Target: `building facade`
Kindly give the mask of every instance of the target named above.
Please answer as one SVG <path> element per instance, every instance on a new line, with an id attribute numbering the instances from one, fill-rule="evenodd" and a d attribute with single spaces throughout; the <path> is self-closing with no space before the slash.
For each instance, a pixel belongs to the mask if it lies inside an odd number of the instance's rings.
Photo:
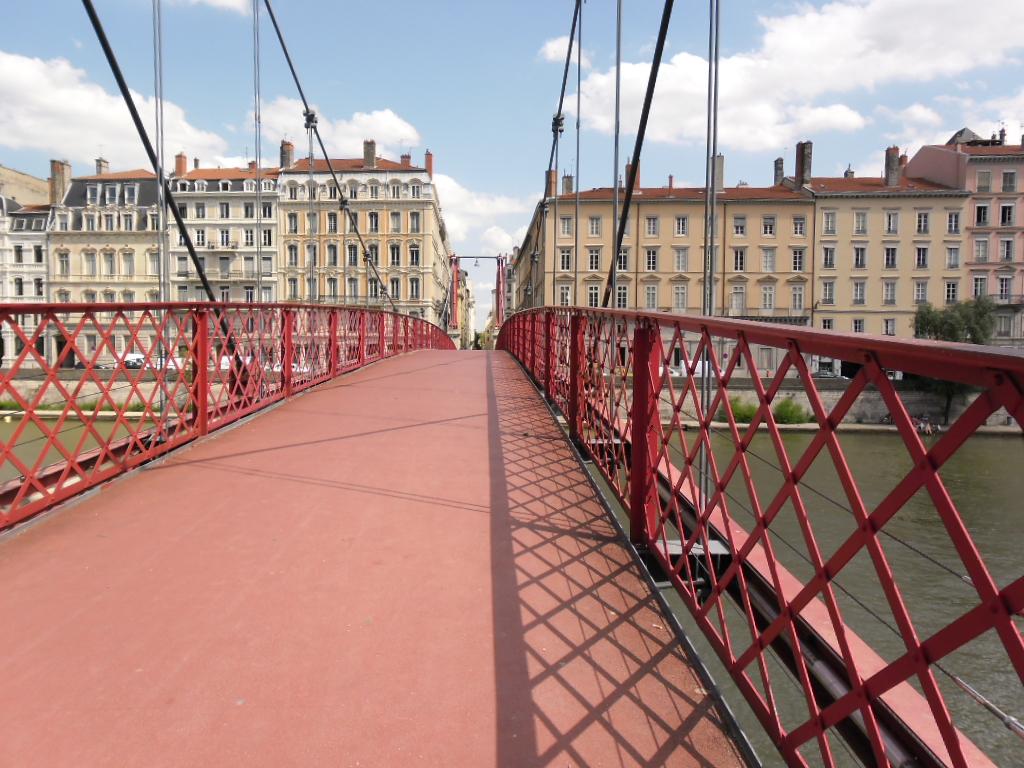
<path id="1" fill-rule="evenodd" d="M 239 302 L 272 302 L 278 298 L 278 237 L 279 195 L 276 168 L 263 169 L 258 173 L 254 162 L 245 168 L 197 168 L 188 171 L 186 155 L 180 153 L 176 158 L 174 175 L 171 184 L 175 201 L 185 222 L 202 267 L 213 289 L 215 300 Z M 171 300 L 182 301 L 194 300 L 205 301 L 208 297 L 175 222 L 172 218 L 169 222 Z"/>
<path id="2" fill-rule="evenodd" d="M 1007 144 L 1005 129 L 990 139 L 983 139 L 966 128 L 953 135 L 946 145 L 924 146 L 906 166 L 908 175 L 966 190 L 970 196 L 963 215 L 964 297 L 989 296 L 997 305 L 994 343 L 1024 348 L 1024 207 L 1024 193 L 1021 186 L 1024 175 L 1024 136 L 1019 144 Z"/>
<path id="3" fill-rule="evenodd" d="M 0 165 L 0 197 L 12 199 L 20 205 L 43 205 L 49 201 L 49 191 L 47 181 L 30 175 L 23 172 Z"/>
<path id="4" fill-rule="evenodd" d="M 0 196 L 0 304 L 40 303 L 47 301 L 47 243 L 50 206 L 43 204 L 21 205 L 13 199 Z M 0 367 L 9 368 L 24 349 L 25 342 L 7 322 L 0 329 Z M 19 316 L 19 325 L 30 340 L 35 328 L 29 325 L 29 316 Z M 45 356 L 46 347 L 44 338 L 39 338 L 34 346 Z M 38 364 L 32 355 L 26 355 L 23 364 L 33 368 Z"/>
<path id="5" fill-rule="evenodd" d="M 433 156 L 427 151 L 423 168 L 412 165 L 410 155 L 403 155 L 399 162 L 377 157 L 375 141 L 365 141 L 363 158 L 330 160 L 342 187 L 338 190 L 324 160 L 294 159 L 294 146 L 282 141 L 279 182 L 280 200 L 280 298 L 287 301 L 315 301 L 391 307 L 390 296 L 399 312 L 423 317 L 444 327 L 450 310 L 449 294 L 452 286 L 451 250 L 433 181 Z M 353 227 L 348 213 L 339 206 L 344 194 L 357 226 Z M 364 249 L 373 269 L 364 260 Z"/>

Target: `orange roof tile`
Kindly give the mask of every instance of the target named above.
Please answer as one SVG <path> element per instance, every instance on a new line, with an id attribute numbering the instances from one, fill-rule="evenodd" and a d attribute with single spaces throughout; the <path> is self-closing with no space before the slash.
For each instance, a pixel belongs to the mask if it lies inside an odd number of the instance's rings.
<path id="1" fill-rule="evenodd" d="M 955 188 L 950 187 L 922 179 L 902 177 L 896 186 L 887 186 L 884 179 L 880 177 L 815 177 L 810 180 L 810 189 L 817 194 L 887 194 L 933 192 L 958 192 Z"/>
<path id="2" fill-rule="evenodd" d="M 336 159 L 332 158 L 331 163 L 335 171 L 382 170 L 394 170 L 417 171 L 425 172 L 424 168 L 411 165 L 407 166 L 384 158 L 376 158 L 376 167 L 371 169 L 365 166 L 363 158 L 344 158 Z M 287 169 L 282 169 L 290 172 L 309 172 L 309 158 L 302 158 L 296 161 L 294 165 Z M 315 159 L 313 165 L 313 172 L 328 172 L 327 162 L 322 159 Z"/>
<path id="3" fill-rule="evenodd" d="M 148 179 L 154 179 L 156 175 L 152 172 L 144 169 L 136 169 L 127 171 L 108 173 L 96 175 L 83 176 L 75 177 L 75 180 L 89 180 L 106 181 Z"/>
<path id="4" fill-rule="evenodd" d="M 968 145 L 959 145 L 959 150 L 966 154 L 981 156 L 999 156 L 1024 155 L 1024 145 L 1000 145 L 990 146 L 980 145 L 976 146 Z"/>
<path id="5" fill-rule="evenodd" d="M 254 179 L 256 175 L 255 171 L 247 168 L 206 168 L 194 169 L 181 178 L 189 180 L 225 180 Z M 262 178 L 276 178 L 279 172 L 279 168 L 263 168 L 260 174 Z"/>
<path id="6" fill-rule="evenodd" d="M 745 187 L 728 188 L 718 193 L 718 198 L 723 201 L 746 200 L 807 200 L 806 195 L 783 186 L 765 187 Z M 634 201 L 653 200 L 703 201 L 705 189 L 696 187 L 656 187 L 654 188 L 641 188 L 634 196 Z M 580 200 L 611 200 L 615 191 L 609 187 L 580 190 Z M 559 200 L 575 200 L 575 193 L 559 195 Z M 624 198 L 624 191 L 620 189 L 620 199 Z"/>
<path id="7" fill-rule="evenodd" d="M 27 204 L 18 209 L 15 213 L 42 213 L 47 212 L 53 207 L 49 204 Z"/>

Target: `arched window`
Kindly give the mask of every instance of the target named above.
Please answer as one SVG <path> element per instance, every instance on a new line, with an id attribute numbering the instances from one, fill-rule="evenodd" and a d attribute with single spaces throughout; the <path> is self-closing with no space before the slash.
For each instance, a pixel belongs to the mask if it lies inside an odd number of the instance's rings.
<path id="1" fill-rule="evenodd" d="M 338 252 L 337 245 L 333 243 L 329 243 L 327 246 L 327 256 L 328 266 L 334 267 L 338 267 Z"/>

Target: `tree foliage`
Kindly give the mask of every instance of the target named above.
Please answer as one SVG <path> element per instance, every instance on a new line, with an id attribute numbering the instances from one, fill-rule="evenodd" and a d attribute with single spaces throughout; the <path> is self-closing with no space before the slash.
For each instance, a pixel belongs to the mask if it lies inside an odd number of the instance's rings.
<path id="1" fill-rule="evenodd" d="M 972 300 L 955 304 L 939 310 L 927 303 L 920 305 L 915 314 L 914 322 L 915 336 L 920 338 L 961 343 L 986 344 L 990 343 L 995 327 L 995 304 L 989 297 L 980 297 Z M 926 387 L 945 397 L 944 422 L 948 421 L 953 399 L 966 393 L 970 388 L 959 383 L 929 379 L 924 379 Z"/>

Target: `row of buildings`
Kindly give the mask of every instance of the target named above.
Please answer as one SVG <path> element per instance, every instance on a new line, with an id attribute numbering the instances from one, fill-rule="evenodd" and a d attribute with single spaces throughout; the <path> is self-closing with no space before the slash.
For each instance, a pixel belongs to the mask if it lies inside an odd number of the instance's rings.
<path id="1" fill-rule="evenodd" d="M 782 158 L 775 160 L 773 185 L 718 187 L 713 276 L 714 314 L 847 332 L 913 337 L 913 318 L 918 304 L 941 306 L 988 295 L 997 304 L 995 344 L 1023 347 L 1024 338 L 1024 144 L 1007 144 L 1005 131 L 984 140 L 965 127 L 944 145 L 924 146 L 911 159 L 892 146 L 885 151 L 883 177 L 862 179 L 849 170 L 841 177 L 823 177 L 812 174 L 812 143 L 797 144 L 794 174 L 786 175 Z M 517 308 L 557 304 L 600 305 L 614 248 L 613 189 L 582 190 L 577 220 L 572 177 L 564 177 L 560 193 L 553 174 L 547 174 L 545 198 L 538 204 L 523 242 L 514 254 L 510 278 L 510 305 Z M 671 176 L 664 187 L 641 187 L 638 176 L 618 266 L 617 287 L 611 306 L 678 313 L 701 313 L 705 225 L 704 189 L 675 187 Z M 718 157 L 720 181 L 724 162 Z"/>
<path id="2" fill-rule="evenodd" d="M 364 142 L 363 158 L 331 160 L 341 186 L 337 187 L 325 161 L 294 157 L 294 145 L 282 141 L 278 168 L 204 168 L 179 153 L 168 184 L 217 300 L 243 302 L 309 302 L 391 307 L 391 299 L 399 311 L 453 329 L 465 346 L 472 342 L 473 292 L 467 275 L 453 282 L 454 259 L 433 181 L 433 156 L 428 150 L 420 167 L 405 153 L 398 162 L 377 156 L 374 140 Z M 206 292 L 173 218 L 162 227 L 156 176 L 147 170 L 111 172 L 106 161 L 99 158 L 93 175 L 73 177 L 68 161 L 52 160 L 47 202 L 28 202 L 0 193 L 0 303 L 60 302 L 69 303 L 207 300 Z M 2 339 L 4 365 L 20 351 L 21 341 L 6 327 Z M 459 285 L 459 301 L 452 301 L 452 286 Z M 339 203 L 347 197 L 350 217 Z"/>

